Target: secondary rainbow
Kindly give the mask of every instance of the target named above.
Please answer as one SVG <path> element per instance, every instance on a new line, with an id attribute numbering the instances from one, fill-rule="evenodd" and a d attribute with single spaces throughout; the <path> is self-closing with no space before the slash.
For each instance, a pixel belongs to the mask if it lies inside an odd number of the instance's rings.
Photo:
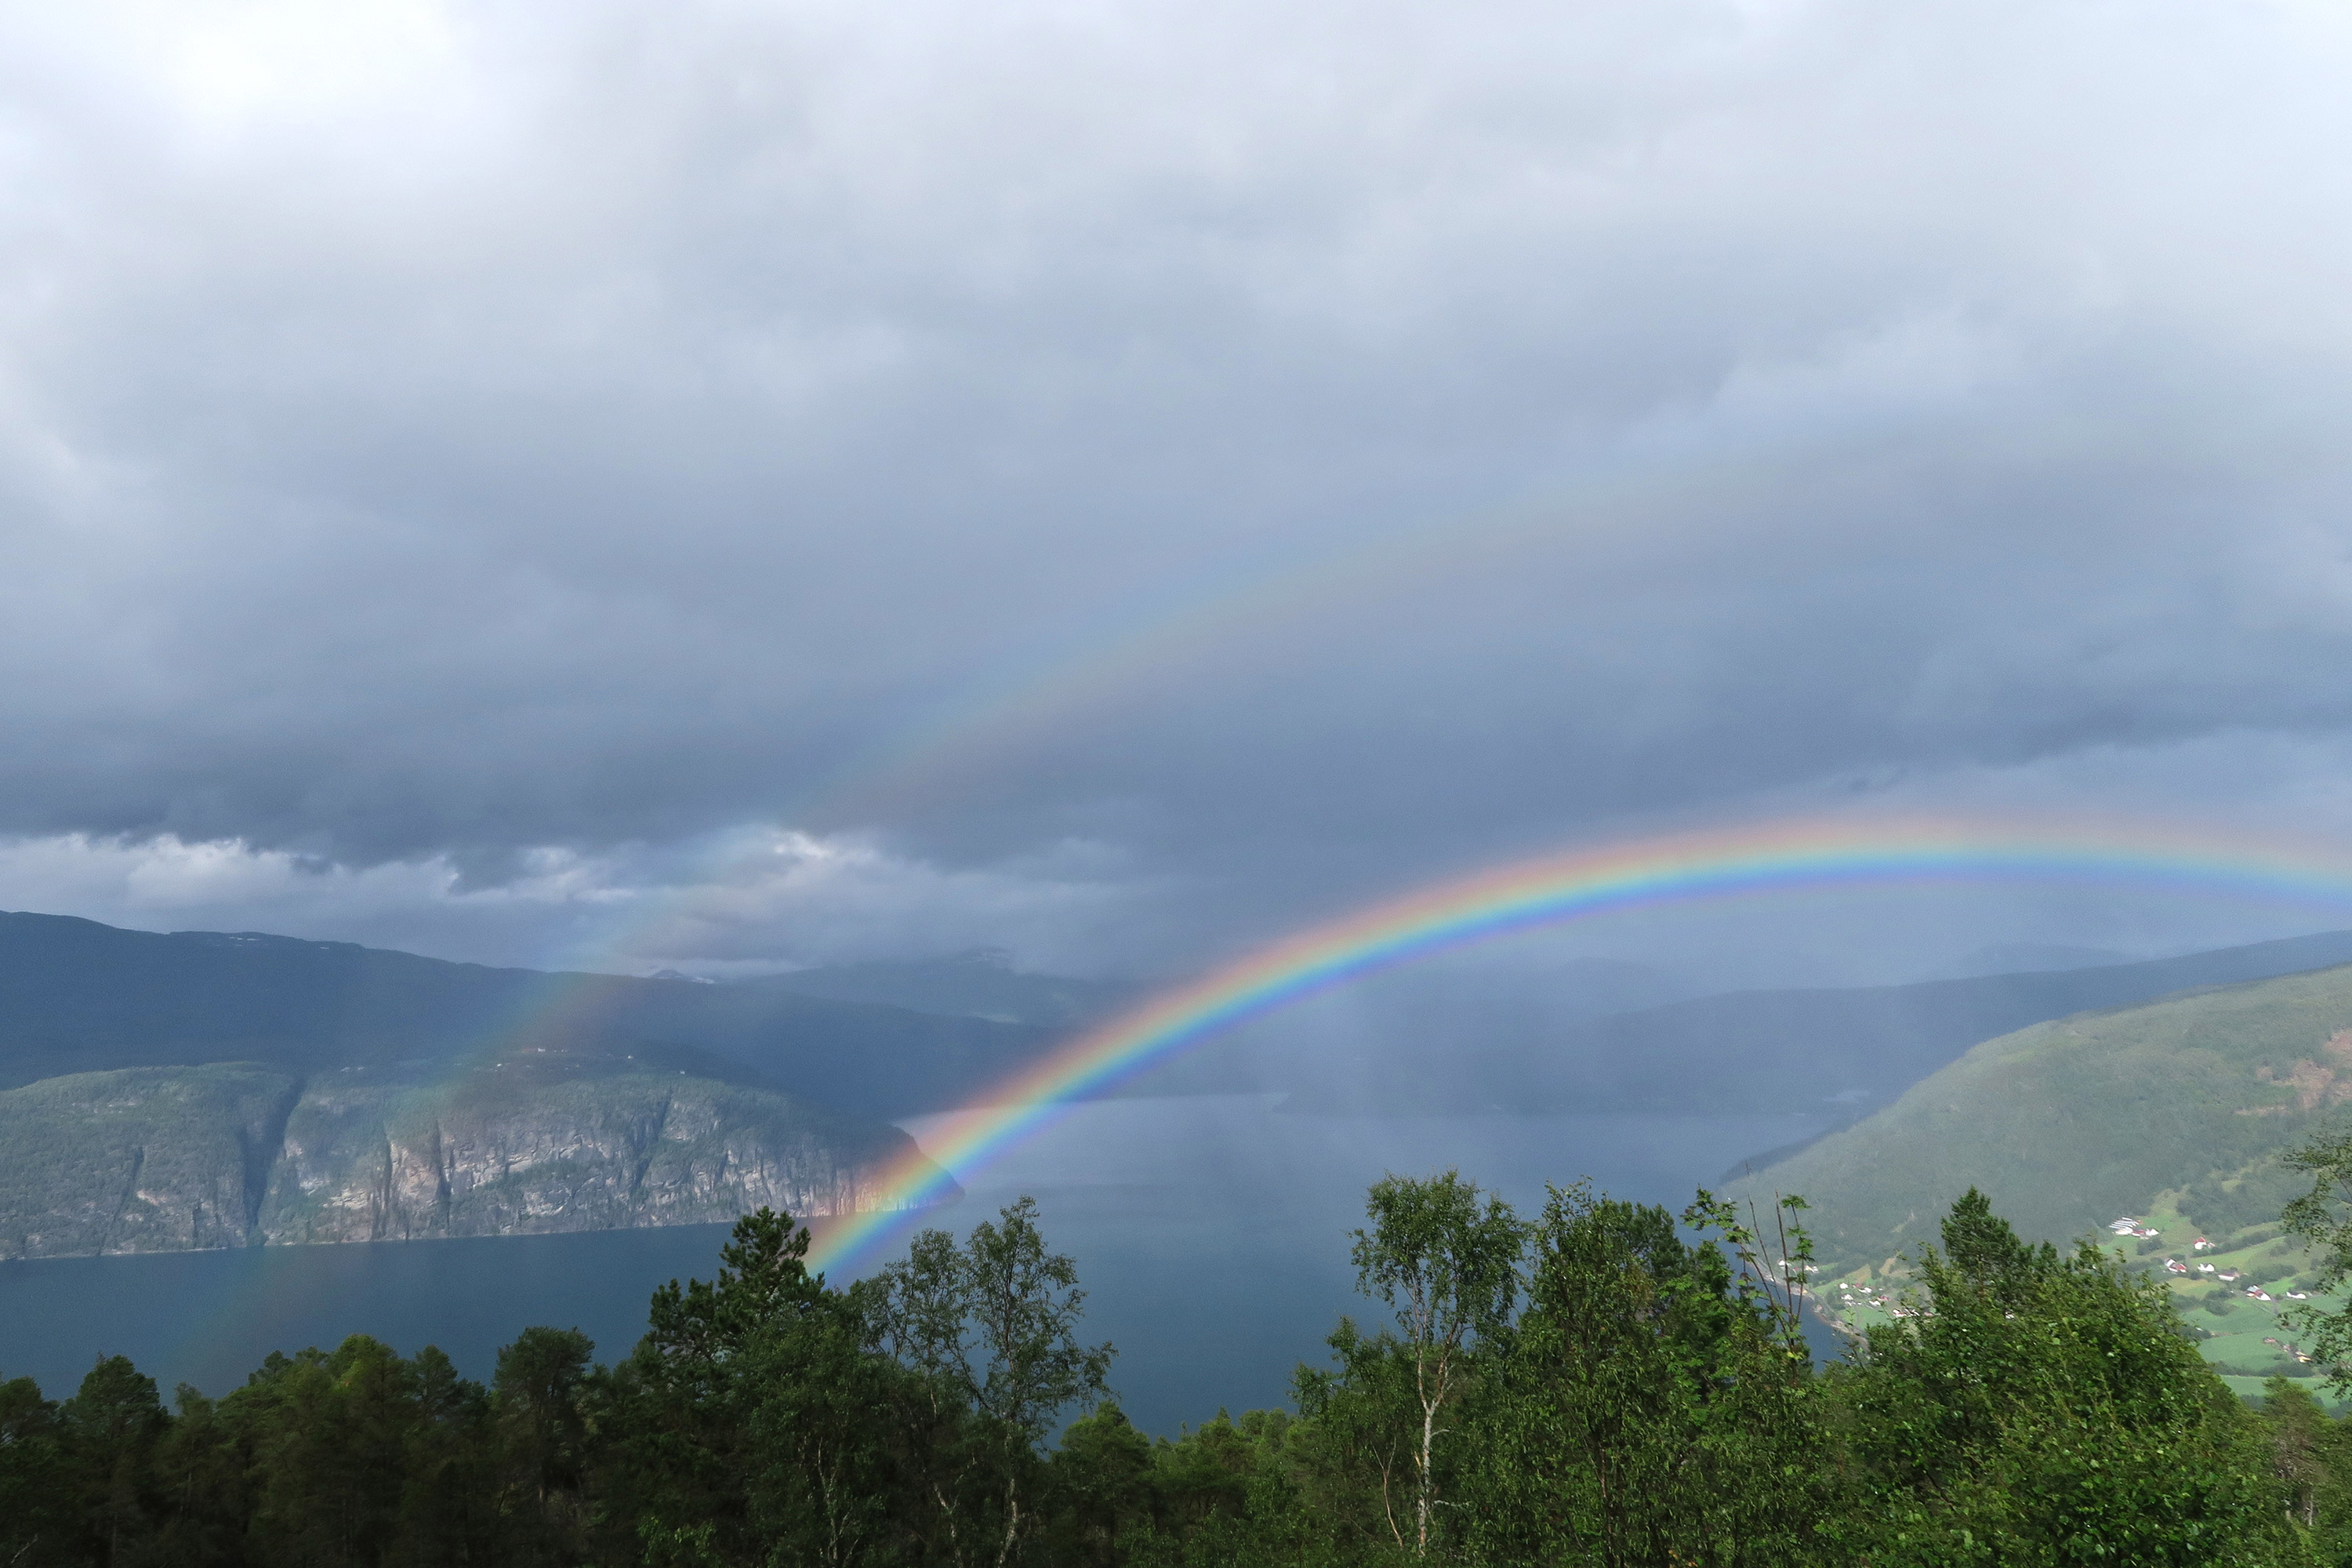
<path id="1" fill-rule="evenodd" d="M 1803 821 L 1652 838 L 1521 861 L 1429 887 L 1304 931 L 1164 994 L 1085 1035 L 1002 1085 L 979 1103 L 937 1123 L 927 1150 L 893 1166 L 873 1190 L 880 1206 L 838 1220 L 815 1239 L 812 1260 L 825 1267 L 856 1266 L 877 1241 L 947 1193 L 948 1184 L 1037 1129 L 1065 1107 L 1205 1039 L 1367 973 L 1520 931 L 1663 905 L 1844 886 L 1984 883 L 2075 884 L 2241 896 L 2334 909 L 2352 908 L 2352 859 L 2341 848 L 2223 837 L 2167 826 L 2073 822 L 2025 824 L 1942 818 Z"/>

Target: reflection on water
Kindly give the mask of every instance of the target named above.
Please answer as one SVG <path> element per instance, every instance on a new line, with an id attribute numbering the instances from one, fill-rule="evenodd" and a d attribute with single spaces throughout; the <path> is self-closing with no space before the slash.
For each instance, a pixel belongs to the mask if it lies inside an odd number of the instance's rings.
<path id="1" fill-rule="evenodd" d="M 1587 1175 L 1616 1195 L 1678 1206 L 1742 1156 L 1807 1135 L 1815 1124 L 1795 1117 L 1565 1116 L 1328 1117 L 1283 1114 L 1272 1095 L 1113 1100 L 1081 1106 L 967 1182 L 969 1199 L 930 1221 L 961 1229 L 1024 1193 L 1038 1198 L 1048 1241 L 1078 1260 L 1090 1332 L 1119 1347 L 1112 1381 L 1137 1421 L 1151 1431 L 1284 1399 L 1292 1366 L 1320 1355 L 1320 1341 L 1340 1312 L 1364 1310 L 1351 1293 L 1347 1232 L 1360 1222 L 1362 1188 L 1387 1171 L 1422 1175 L 1451 1165 L 1532 1209 L 1546 1184 Z M 128 1353 L 167 1387 L 184 1380 L 215 1394 L 237 1384 L 267 1352 L 371 1332 L 406 1352 L 436 1342 L 474 1376 L 489 1374 L 497 1348 L 531 1322 L 583 1329 L 607 1360 L 625 1353 L 642 1330 L 647 1295 L 667 1279 L 713 1272 L 723 1226 L 652 1230 L 0 1264 L 0 1374 L 33 1373 L 53 1395 L 68 1392 L 98 1354 Z"/>

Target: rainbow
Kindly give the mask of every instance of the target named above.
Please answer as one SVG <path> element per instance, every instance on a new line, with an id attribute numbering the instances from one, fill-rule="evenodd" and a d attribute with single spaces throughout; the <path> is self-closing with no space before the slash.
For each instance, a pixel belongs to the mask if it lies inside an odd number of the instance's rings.
<path id="1" fill-rule="evenodd" d="M 1773 448 L 1739 449 L 1703 463 L 1678 450 L 1635 455 L 1553 490 L 1413 524 L 1352 531 L 1345 546 L 1249 557 L 1188 582 L 1155 583 L 1147 595 L 1104 606 L 1053 643 L 988 668 L 848 760 L 824 784 L 796 803 L 798 816 L 819 825 L 845 815 L 866 816 L 944 784 L 956 768 L 985 768 L 989 759 L 1203 657 L 1222 657 L 1270 629 L 1381 600 L 1572 538 L 1586 574 L 1605 570 L 1627 542 L 1646 539 L 1695 506 L 1721 510 L 1785 481 L 1797 455 L 1834 468 L 1845 445 L 1805 445 L 1794 455 L 1776 443 Z"/>
<path id="2" fill-rule="evenodd" d="M 884 1206 L 837 1220 L 816 1236 L 811 1262 L 824 1268 L 856 1268 L 916 1210 L 952 1197 L 955 1182 L 1050 1121 L 1069 1102 L 1104 1090 L 1187 1047 L 1358 977 L 1520 931 L 1664 905 L 1848 886 L 2031 882 L 2243 895 L 2337 909 L 2352 906 L 2352 859 L 2340 849 L 2228 837 L 2167 826 L 2067 822 L 2027 824 L 1940 818 L 1807 820 L 1655 837 L 1524 860 L 1425 888 L 1301 931 L 1165 994 L 1076 1039 L 936 1126 L 928 1148 L 903 1160 L 880 1180 L 873 1195 Z"/>

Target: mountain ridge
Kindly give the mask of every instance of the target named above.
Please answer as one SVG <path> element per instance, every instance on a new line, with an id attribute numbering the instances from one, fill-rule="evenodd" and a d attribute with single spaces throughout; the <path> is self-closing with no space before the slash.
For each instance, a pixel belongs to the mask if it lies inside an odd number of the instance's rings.
<path id="1" fill-rule="evenodd" d="M 1569 1024 L 1536 1038 L 1450 1053 L 1441 1058 L 1394 1051 L 1381 1058 L 1379 1100 L 1423 1108 L 1541 1110 L 1708 1108 L 1822 1112 L 1843 1107 L 1857 1114 L 1886 1104 L 1976 1044 L 2036 1023 L 2212 985 L 2252 981 L 2352 962 L 2352 931 L 2333 931 L 2125 964 L 1926 981 L 1875 987 L 1748 990 L 1686 999 Z M 1316 1109 L 1318 1095 L 1298 1095 L 1301 1109 Z"/>
<path id="2" fill-rule="evenodd" d="M 1033 1057 L 1052 1037 L 1035 1028 L 811 997 L 749 995 L 688 983 L 508 969 L 257 932 L 137 932 L 68 917 L 0 913 L 0 1258 L 726 1222 L 762 1204 L 816 1217 L 890 1202 L 881 1175 L 917 1151 L 887 1117 L 957 1103 Z"/>
<path id="3" fill-rule="evenodd" d="M 254 933 L 133 931 L 73 917 L 0 912 L 0 1089 L 77 1071 L 243 1059 L 268 1062 L 299 1072 L 398 1059 L 453 1060 L 505 1044 L 656 1039 L 704 1049 L 759 1072 L 798 1095 L 848 1111 L 884 1118 L 950 1108 L 1017 1070 L 1054 1043 L 1052 1029 L 802 994 L 593 973 L 493 967 L 344 943 Z"/>

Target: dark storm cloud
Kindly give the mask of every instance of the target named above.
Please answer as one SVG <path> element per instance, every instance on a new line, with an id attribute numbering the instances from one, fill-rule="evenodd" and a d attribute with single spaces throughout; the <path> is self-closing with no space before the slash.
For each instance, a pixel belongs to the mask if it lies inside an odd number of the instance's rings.
<path id="1" fill-rule="evenodd" d="M 846 835 L 940 875 L 1039 876 L 1035 910 L 1098 908 L 1063 881 L 1194 879 L 1215 908 L 1299 900 L 1656 815 L 2173 749 L 2231 732 L 2330 741 L 2352 720 L 2340 421 L 2347 398 L 2341 27 L 2323 14 L 2251 6 L 1636 5 L 1000 9 L 453 7 L 58 13 L 9 24 L 0 206 L 0 833 L 228 840 L 340 867 L 443 866 L 461 891 L 545 879 L 537 853 L 636 856 L 754 826 Z M 875 884 L 948 899 L 929 870 Z"/>

